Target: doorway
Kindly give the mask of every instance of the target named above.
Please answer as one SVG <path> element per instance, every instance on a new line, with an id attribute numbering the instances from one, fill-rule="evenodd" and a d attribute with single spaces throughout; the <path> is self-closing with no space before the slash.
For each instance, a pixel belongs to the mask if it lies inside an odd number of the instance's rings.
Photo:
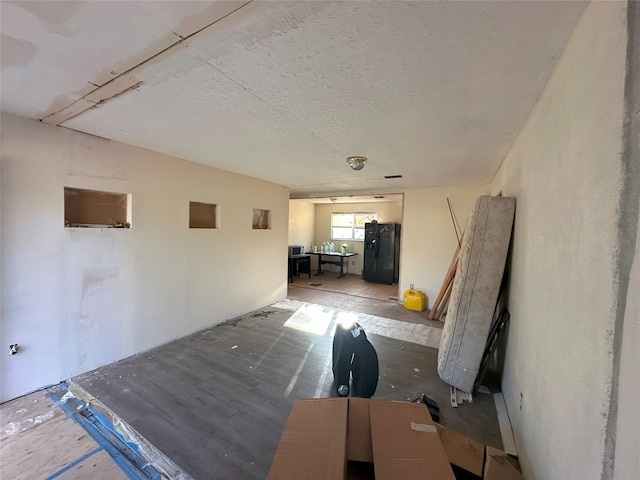
<path id="1" fill-rule="evenodd" d="M 378 223 L 402 223 L 404 194 L 400 193 L 388 194 L 337 196 L 291 199 L 289 203 L 289 228 L 288 237 L 289 245 L 304 245 L 310 252 L 314 247 L 321 249 L 323 242 L 334 243 L 334 249 L 338 250 L 344 244 L 349 252 L 355 255 L 344 259 L 344 277 L 336 279 L 340 267 L 329 265 L 322 265 L 323 274 L 317 277 L 318 259 L 315 255 L 311 257 L 311 278 L 295 277 L 292 285 L 302 288 L 316 289 L 395 303 L 399 297 L 398 285 L 390 285 L 367 282 L 362 279 L 364 264 L 364 238 L 336 238 L 333 234 L 331 220 L 333 213 L 375 213 Z M 359 237 L 358 233 L 353 237 Z"/>

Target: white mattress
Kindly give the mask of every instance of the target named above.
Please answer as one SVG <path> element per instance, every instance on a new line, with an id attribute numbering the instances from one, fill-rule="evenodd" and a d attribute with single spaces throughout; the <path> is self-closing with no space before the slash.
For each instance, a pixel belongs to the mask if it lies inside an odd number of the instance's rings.
<path id="1" fill-rule="evenodd" d="M 482 196 L 477 199 L 470 216 L 463 238 L 460 255 L 438 353 L 438 373 L 442 380 L 464 392 L 472 393 L 491 325 L 508 252 L 515 210 L 515 198 Z"/>

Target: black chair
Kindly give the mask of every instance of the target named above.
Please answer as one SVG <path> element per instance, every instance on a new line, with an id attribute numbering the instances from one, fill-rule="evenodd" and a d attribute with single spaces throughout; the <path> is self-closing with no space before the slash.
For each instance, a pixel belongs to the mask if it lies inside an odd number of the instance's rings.
<path id="1" fill-rule="evenodd" d="M 289 279 L 289 283 L 293 283 L 293 277 L 295 276 L 299 277 L 301 272 L 309 274 L 308 275 L 311 279 L 311 261 L 310 256 L 306 255 L 307 256 L 293 256 L 289 257 L 288 275 Z"/>

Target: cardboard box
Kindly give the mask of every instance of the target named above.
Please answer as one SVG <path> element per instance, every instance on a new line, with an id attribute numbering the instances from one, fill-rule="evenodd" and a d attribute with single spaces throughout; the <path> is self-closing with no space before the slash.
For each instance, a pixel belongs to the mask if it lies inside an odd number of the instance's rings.
<path id="1" fill-rule="evenodd" d="M 436 424 L 437 429 L 442 443 L 458 480 L 465 479 L 482 479 L 484 463 L 485 449 L 484 444 L 455 430 Z M 464 474 L 468 471 L 469 475 Z"/>
<path id="2" fill-rule="evenodd" d="M 422 405 L 412 403 L 354 398 L 332 398 L 296 400 L 291 412 L 268 476 L 269 480 L 368 479 L 384 480 L 413 479 L 455 480 L 449 461 L 427 409 Z"/>
<path id="3" fill-rule="evenodd" d="M 347 412 L 347 399 L 338 398 L 323 400 L 298 400 L 294 404 L 281 439 L 268 476 L 269 479 L 296 479 L 303 480 L 345 478 L 346 468 Z"/>
<path id="4" fill-rule="evenodd" d="M 512 457 L 504 452 L 489 446 L 486 446 L 486 453 L 484 471 L 484 479 L 491 480 L 522 480 L 523 478 Z"/>
<path id="5" fill-rule="evenodd" d="M 455 430 L 436 424 L 437 430 L 457 480 L 524 480 L 517 465 L 517 460 L 500 450 L 486 445 L 474 439 Z"/>

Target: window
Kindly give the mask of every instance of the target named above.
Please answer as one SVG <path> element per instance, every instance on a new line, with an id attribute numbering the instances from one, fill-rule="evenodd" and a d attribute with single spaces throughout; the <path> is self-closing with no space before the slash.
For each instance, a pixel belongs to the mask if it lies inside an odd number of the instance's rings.
<path id="1" fill-rule="evenodd" d="M 216 218 L 217 206 L 216 204 L 210 204 L 198 202 L 190 202 L 189 219 L 189 228 L 204 228 L 213 229 L 217 228 Z"/>
<path id="2" fill-rule="evenodd" d="M 331 213 L 331 240 L 364 240 L 364 229 L 365 223 L 371 222 L 373 220 L 377 220 L 377 213 L 367 212 L 360 212 L 356 213 Z"/>
<path id="3" fill-rule="evenodd" d="M 69 187 L 64 187 L 64 213 L 65 227 L 77 227 L 100 228 L 104 227 L 119 228 L 130 228 L 129 214 L 130 210 L 130 196 L 126 194 L 98 191 Z"/>

